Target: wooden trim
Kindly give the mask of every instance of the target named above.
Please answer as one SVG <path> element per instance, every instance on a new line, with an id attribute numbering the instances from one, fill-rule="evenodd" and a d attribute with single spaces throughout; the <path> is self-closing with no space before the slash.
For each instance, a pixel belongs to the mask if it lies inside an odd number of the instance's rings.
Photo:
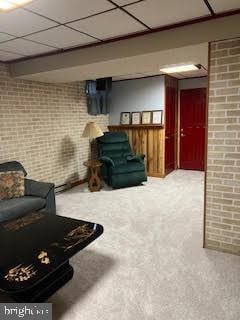
<path id="1" fill-rule="evenodd" d="M 146 124 L 134 125 L 130 124 L 132 125 L 109 125 L 108 128 L 109 130 L 116 129 L 164 129 L 164 125 L 152 124 L 144 125 Z"/>
<path id="2" fill-rule="evenodd" d="M 71 183 L 71 188 L 78 186 L 87 182 L 88 182 L 88 180 L 86 177 L 85 179 L 79 180 L 75 182 Z"/>
<path id="3" fill-rule="evenodd" d="M 204 205 L 203 224 L 203 248 L 205 248 L 206 242 L 206 209 L 207 203 L 206 199 L 207 195 L 207 170 L 208 150 L 208 118 L 209 100 L 210 80 L 210 65 L 211 53 L 210 49 L 211 43 L 210 41 L 208 44 L 208 85 L 207 89 L 206 114 L 206 118 L 205 123 L 206 121 L 205 130 L 205 155 L 204 172 L 205 170 L 204 179 Z"/>
<path id="4" fill-rule="evenodd" d="M 25 61 L 37 58 L 45 57 L 63 53 L 68 52 L 70 52 L 91 47 L 96 47 L 98 46 L 116 42 L 123 40 L 134 38 L 158 32 L 174 29 L 195 24 L 208 21 L 211 20 L 215 20 L 221 18 L 235 15 L 240 14 L 240 9 L 236 9 L 238 10 L 234 10 L 221 13 L 213 15 L 205 16 L 198 18 L 177 23 L 161 27 L 158 27 L 150 30 L 139 32 L 134 34 L 130 34 L 123 36 L 111 39 L 107 39 L 103 41 L 98 43 L 94 43 L 81 46 L 77 46 L 73 48 L 61 49 L 56 50 L 56 51 L 40 54 L 33 55 L 29 57 L 25 57 L 5 62 L 9 64 L 17 62 Z"/>
<path id="5" fill-rule="evenodd" d="M 166 175 L 165 174 L 161 174 L 153 172 L 149 172 L 148 175 L 149 177 L 164 178 L 165 178 Z"/>

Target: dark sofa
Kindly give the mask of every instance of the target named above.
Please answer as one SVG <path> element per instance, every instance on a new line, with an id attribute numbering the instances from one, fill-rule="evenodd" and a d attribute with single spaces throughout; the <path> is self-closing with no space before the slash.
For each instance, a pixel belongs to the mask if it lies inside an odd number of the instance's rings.
<path id="1" fill-rule="evenodd" d="M 13 219 L 19 217 L 23 216 L 28 213 L 32 211 L 42 211 L 53 214 L 56 214 L 55 194 L 54 189 L 54 184 L 52 183 L 39 182 L 25 178 L 25 191 L 25 196 L 19 198 L 15 198 L 6 200 L 0 200 L 0 222 Z M 0 164 L 0 172 L 13 171 L 23 171 L 25 177 L 26 177 L 27 173 L 23 166 L 18 161 L 13 161 Z"/>

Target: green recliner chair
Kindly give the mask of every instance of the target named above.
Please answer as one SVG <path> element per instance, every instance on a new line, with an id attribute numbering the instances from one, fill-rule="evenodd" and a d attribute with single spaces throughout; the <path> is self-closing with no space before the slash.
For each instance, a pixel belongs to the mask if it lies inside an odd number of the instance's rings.
<path id="1" fill-rule="evenodd" d="M 145 155 L 134 155 L 131 149 L 126 133 L 122 132 L 105 132 L 102 137 L 97 138 L 97 143 L 99 160 L 103 163 L 102 170 L 102 175 L 106 183 L 110 186 L 114 188 L 119 188 L 133 186 L 141 184 L 143 181 L 147 181 L 147 176 L 145 167 L 144 160 Z"/>

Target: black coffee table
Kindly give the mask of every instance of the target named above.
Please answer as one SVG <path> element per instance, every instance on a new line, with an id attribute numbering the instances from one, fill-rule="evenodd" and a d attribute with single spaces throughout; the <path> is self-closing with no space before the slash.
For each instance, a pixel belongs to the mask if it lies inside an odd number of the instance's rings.
<path id="1" fill-rule="evenodd" d="M 13 299 L 19 302 L 42 302 L 46 300 L 61 287 L 73 277 L 73 269 L 69 263 L 69 259 L 92 242 L 103 233 L 103 227 L 99 224 L 38 212 L 33 212 L 21 218 L 0 224 L 0 290 L 6 294 L 10 295 Z"/>

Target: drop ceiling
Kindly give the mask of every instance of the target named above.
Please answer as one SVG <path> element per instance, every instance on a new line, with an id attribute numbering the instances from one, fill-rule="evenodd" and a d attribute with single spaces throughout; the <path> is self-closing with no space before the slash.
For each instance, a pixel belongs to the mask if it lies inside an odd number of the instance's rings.
<path id="1" fill-rule="evenodd" d="M 135 34 L 161 27 L 195 19 L 202 17 L 209 17 L 215 13 L 220 13 L 240 9 L 240 0 L 195 0 L 137 0 L 50 0 L 34 0 L 33 2 L 21 8 L 6 13 L 0 12 L 0 61 L 11 61 L 43 54 L 48 54 L 54 52 L 59 52 L 71 48 L 104 42 L 110 39 L 116 39 L 123 36 Z"/>

